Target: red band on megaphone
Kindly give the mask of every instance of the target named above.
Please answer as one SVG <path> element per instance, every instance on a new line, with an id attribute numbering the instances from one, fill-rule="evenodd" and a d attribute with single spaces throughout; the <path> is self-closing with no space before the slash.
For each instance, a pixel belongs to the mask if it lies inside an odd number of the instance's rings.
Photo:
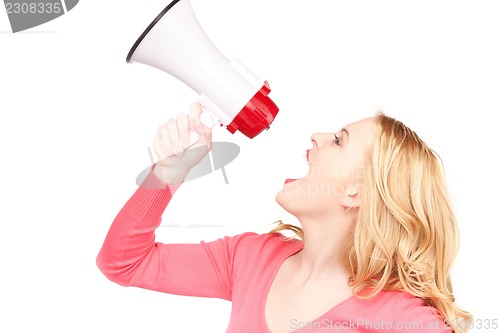
<path id="1" fill-rule="evenodd" d="M 269 125 L 273 122 L 279 110 L 275 103 L 267 96 L 271 90 L 267 81 L 266 80 L 262 87 L 244 107 L 227 127 L 228 130 L 233 134 L 237 130 L 244 134 L 246 136 L 252 139 L 265 129 L 269 129 Z"/>

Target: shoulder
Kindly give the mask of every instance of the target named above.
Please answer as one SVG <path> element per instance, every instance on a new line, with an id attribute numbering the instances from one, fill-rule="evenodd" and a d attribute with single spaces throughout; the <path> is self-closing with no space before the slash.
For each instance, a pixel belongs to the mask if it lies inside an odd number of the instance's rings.
<path id="1" fill-rule="evenodd" d="M 252 267 L 256 267 L 264 264 L 269 265 L 299 250 L 303 245 L 302 241 L 295 239 L 290 239 L 279 233 L 263 234 L 252 232 L 247 232 L 232 236 L 227 236 L 219 240 L 224 242 L 224 247 L 231 250 L 234 262 L 237 266 Z"/>
<path id="2" fill-rule="evenodd" d="M 375 307 L 380 311 L 391 317 L 391 320 L 394 324 L 395 332 L 422 332 L 437 333 L 452 332 L 451 328 L 446 325 L 444 319 L 434 307 L 427 305 L 424 300 L 405 291 L 381 291 L 373 300 L 381 307 Z"/>
<path id="3" fill-rule="evenodd" d="M 415 325 L 420 324 L 423 332 L 452 332 L 451 327 L 447 326 L 443 317 L 442 317 L 437 309 L 429 305 L 422 299 L 407 292 L 401 292 L 400 311 L 400 321 L 408 323 L 415 323 Z"/>
<path id="4" fill-rule="evenodd" d="M 232 236 L 228 236 L 224 238 L 228 242 L 234 243 L 239 252 L 267 253 L 265 252 L 275 253 L 281 250 L 285 251 L 291 248 L 300 248 L 302 245 L 302 241 L 295 239 L 290 239 L 279 233 L 263 234 L 252 232 L 247 232 Z"/>
<path id="5" fill-rule="evenodd" d="M 235 254 L 246 252 L 257 253 L 278 253 L 281 251 L 286 251 L 298 249 L 303 245 L 302 241 L 295 239 L 290 239 L 279 233 L 265 234 L 260 234 L 253 232 L 247 232 L 231 236 L 225 236 L 213 241 L 201 241 L 201 243 L 210 248 L 224 248 Z"/>

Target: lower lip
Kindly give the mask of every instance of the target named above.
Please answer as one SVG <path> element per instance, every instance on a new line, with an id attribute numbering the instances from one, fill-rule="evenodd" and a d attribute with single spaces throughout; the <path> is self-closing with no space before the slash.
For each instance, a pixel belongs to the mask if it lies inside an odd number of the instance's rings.
<path id="1" fill-rule="evenodd" d="M 286 184 L 297 181 L 299 179 L 286 179 L 285 181 L 285 185 Z"/>

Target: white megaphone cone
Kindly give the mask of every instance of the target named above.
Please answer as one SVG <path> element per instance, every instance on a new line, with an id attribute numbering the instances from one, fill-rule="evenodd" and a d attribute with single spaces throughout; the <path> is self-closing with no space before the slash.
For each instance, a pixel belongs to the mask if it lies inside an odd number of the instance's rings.
<path id="1" fill-rule="evenodd" d="M 212 43 L 204 32 L 195 16 L 189 0 L 173 0 L 155 19 L 146 29 L 132 47 L 127 57 L 127 62 L 139 62 L 157 68 L 174 76 L 189 86 L 200 95 L 198 102 L 208 111 L 212 114 L 232 133 L 237 130 L 252 139 L 264 129 L 268 129 L 278 112 L 278 108 L 271 99 L 267 96 L 270 91 L 267 81 L 260 80 L 237 61 L 229 62 Z"/>

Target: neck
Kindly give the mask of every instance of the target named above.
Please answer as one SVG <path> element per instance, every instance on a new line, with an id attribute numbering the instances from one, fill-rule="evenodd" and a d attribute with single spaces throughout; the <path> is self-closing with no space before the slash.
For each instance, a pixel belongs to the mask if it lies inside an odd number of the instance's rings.
<path id="1" fill-rule="evenodd" d="M 349 273 L 344 266 L 345 251 L 348 241 L 352 236 L 351 231 L 356 219 L 350 214 L 344 214 L 342 213 L 335 216 L 328 216 L 328 218 L 309 218 L 305 217 L 299 218 L 304 232 L 304 247 L 295 257 L 296 266 L 304 281 L 309 281 L 327 279 L 348 279 Z"/>

